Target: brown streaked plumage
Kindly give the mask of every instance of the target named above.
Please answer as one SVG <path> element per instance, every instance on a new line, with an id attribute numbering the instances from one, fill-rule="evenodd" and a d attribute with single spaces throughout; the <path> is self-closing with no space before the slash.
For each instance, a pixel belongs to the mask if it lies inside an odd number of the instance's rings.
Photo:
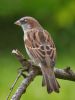
<path id="1" fill-rule="evenodd" d="M 47 31 L 43 29 L 43 28 L 36 19 L 35 19 L 31 17 L 24 17 L 14 23 L 21 26 L 24 32 L 24 42 L 26 50 L 29 56 L 34 62 L 36 64 L 40 66 L 43 76 L 42 86 L 45 86 L 46 84 L 48 93 L 51 93 L 52 91 L 59 92 L 59 89 L 60 87 L 55 77 L 54 73 L 54 69 L 56 54 L 56 49 L 53 41 L 52 38 Z"/>

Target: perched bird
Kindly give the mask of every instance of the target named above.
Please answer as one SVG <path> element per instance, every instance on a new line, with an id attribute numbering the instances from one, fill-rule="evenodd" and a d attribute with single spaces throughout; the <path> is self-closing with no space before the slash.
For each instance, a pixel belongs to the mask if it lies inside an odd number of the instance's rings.
<path id="1" fill-rule="evenodd" d="M 43 28 L 35 18 L 27 16 L 28 17 L 24 17 L 15 22 L 15 24 L 16 24 L 22 27 L 22 28 L 24 32 L 24 42 L 27 53 L 31 60 L 33 60 L 34 63 L 39 66 L 42 72 L 43 77 L 42 86 L 46 86 L 47 88 L 47 92 L 50 93 L 54 91 L 58 93 L 59 91 L 60 86 L 59 85 L 55 77 L 54 70 L 55 61 L 56 55 L 56 50 L 55 45 L 50 34 L 44 29 Z"/>

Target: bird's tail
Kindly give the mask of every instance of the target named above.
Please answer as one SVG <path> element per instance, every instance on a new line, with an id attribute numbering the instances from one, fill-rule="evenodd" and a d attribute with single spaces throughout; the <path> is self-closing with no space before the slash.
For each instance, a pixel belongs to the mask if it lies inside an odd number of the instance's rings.
<path id="1" fill-rule="evenodd" d="M 43 75 L 43 81 L 42 85 L 44 86 L 45 84 L 47 87 L 47 92 L 50 93 L 53 91 L 57 92 L 58 94 L 59 92 L 59 90 L 60 86 L 55 77 L 55 75 L 53 69 L 49 67 L 43 66 L 41 66 L 41 70 Z"/>

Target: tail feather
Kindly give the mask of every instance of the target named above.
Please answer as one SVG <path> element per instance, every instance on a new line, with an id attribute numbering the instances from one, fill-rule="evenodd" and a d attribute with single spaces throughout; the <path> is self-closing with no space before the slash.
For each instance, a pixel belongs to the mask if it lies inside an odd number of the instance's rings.
<path id="1" fill-rule="evenodd" d="M 57 80 L 56 79 L 59 89 L 60 87 L 60 86 Z"/>
<path id="2" fill-rule="evenodd" d="M 53 89 L 52 84 L 51 84 L 49 79 L 47 75 L 46 74 L 45 79 L 47 87 L 47 92 L 50 93 L 54 90 Z"/>
<path id="3" fill-rule="evenodd" d="M 46 84 L 47 88 L 47 92 L 50 93 L 53 91 L 57 92 L 58 94 L 60 86 L 55 77 L 53 69 L 49 67 L 41 67 L 42 72 L 43 76 L 42 86 L 45 86 Z"/>
<path id="4" fill-rule="evenodd" d="M 42 81 L 42 86 L 45 86 L 46 84 L 43 76 Z"/>

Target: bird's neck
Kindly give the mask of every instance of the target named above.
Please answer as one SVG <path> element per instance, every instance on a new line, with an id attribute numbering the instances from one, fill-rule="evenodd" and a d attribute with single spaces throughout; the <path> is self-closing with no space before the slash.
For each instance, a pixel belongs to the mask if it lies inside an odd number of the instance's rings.
<path id="1" fill-rule="evenodd" d="M 24 42 L 27 38 L 27 34 L 29 30 L 24 30 Z"/>

